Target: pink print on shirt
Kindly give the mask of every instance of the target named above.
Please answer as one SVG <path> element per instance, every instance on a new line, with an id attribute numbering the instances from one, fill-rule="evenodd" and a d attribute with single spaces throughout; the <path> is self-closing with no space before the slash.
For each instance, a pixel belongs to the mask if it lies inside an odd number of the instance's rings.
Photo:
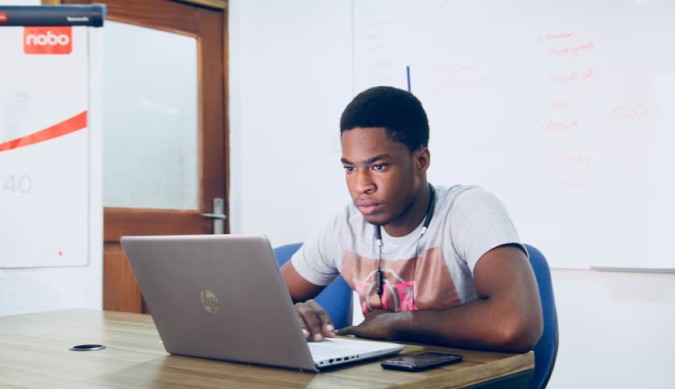
<path id="1" fill-rule="evenodd" d="M 364 313 L 378 309 L 388 310 L 396 312 L 423 309 L 446 309 L 461 303 L 453 280 L 439 248 L 432 248 L 424 252 L 419 258 L 382 260 L 381 268 L 384 276 L 383 293 L 381 298 L 377 295 L 376 286 L 376 275 L 379 259 L 363 257 L 348 251 L 344 253 L 342 264 L 342 275 L 359 296 L 361 308 Z"/>

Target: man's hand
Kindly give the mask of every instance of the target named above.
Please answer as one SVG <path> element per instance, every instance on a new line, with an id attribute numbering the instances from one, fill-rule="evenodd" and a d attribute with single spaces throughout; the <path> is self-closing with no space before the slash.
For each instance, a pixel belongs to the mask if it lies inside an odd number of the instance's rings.
<path id="1" fill-rule="evenodd" d="M 283 265 L 281 271 L 287 285 L 296 309 L 301 327 L 306 338 L 313 341 L 321 341 L 325 337 L 335 337 L 335 330 L 334 325 L 327 312 L 317 303 L 312 298 L 320 293 L 324 287 L 312 284 L 304 279 L 294 268 L 290 260 Z"/>
<path id="2" fill-rule="evenodd" d="M 337 334 L 341 336 L 348 335 L 352 335 L 363 338 L 386 340 L 394 340 L 392 325 L 402 315 L 399 313 L 394 313 L 383 310 L 374 310 L 366 314 L 363 321 L 359 325 L 346 327 L 338 331 Z"/>
<path id="3" fill-rule="evenodd" d="M 295 308 L 298 313 L 299 321 L 306 339 L 313 341 L 321 341 L 325 337 L 335 337 L 335 330 L 333 322 L 327 312 L 317 303 L 313 300 L 310 299 L 305 302 L 297 303 L 295 304 Z"/>

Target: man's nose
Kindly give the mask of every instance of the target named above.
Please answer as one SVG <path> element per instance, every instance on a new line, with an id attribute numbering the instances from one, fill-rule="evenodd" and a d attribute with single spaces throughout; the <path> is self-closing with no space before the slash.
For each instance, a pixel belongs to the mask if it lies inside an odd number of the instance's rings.
<path id="1" fill-rule="evenodd" d="M 370 193 L 374 191 L 376 187 L 372 179 L 372 176 L 369 169 L 357 171 L 356 177 L 355 188 L 359 193 Z"/>

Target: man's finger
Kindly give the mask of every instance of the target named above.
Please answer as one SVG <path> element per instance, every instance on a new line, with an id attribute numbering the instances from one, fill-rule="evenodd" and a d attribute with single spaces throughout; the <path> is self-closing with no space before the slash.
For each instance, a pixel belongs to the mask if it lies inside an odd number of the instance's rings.
<path id="1" fill-rule="evenodd" d="M 310 304 L 311 300 L 305 304 L 303 312 L 303 318 L 305 321 L 305 325 L 307 329 L 310 333 L 310 339 L 314 341 L 321 341 L 323 338 L 323 323 L 321 318 L 317 312 L 316 313 L 315 307 Z"/>
<path id="2" fill-rule="evenodd" d="M 335 328 L 331 318 L 327 312 L 323 308 L 323 307 L 314 300 L 308 300 L 307 303 L 318 317 L 320 321 L 321 325 L 321 332 L 323 336 L 330 337 L 335 337 Z"/>
<path id="3" fill-rule="evenodd" d="M 299 303 L 295 304 L 295 309 L 298 313 L 298 316 L 301 321 L 301 325 L 305 338 L 317 342 L 323 340 L 324 337 L 335 337 L 335 327 L 327 312 L 314 300 L 309 300 L 303 303 Z"/>
<path id="4" fill-rule="evenodd" d="M 356 335 L 356 326 L 347 326 L 349 327 L 345 327 L 336 331 L 336 334 L 341 336 L 352 335 Z"/>
<path id="5" fill-rule="evenodd" d="M 295 306 L 296 310 L 303 321 L 302 326 L 307 332 L 303 332 L 306 336 L 307 339 L 314 341 L 321 341 L 324 336 L 324 329 L 325 325 L 319 311 L 323 309 L 312 300 L 310 300 L 304 303 L 297 303 Z"/>

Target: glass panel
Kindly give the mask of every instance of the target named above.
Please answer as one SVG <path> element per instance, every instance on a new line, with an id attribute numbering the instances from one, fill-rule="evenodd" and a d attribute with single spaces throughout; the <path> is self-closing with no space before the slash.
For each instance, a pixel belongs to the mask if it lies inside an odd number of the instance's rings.
<path id="1" fill-rule="evenodd" d="M 103 177 L 104 207 L 117 207 L 198 210 L 198 191 L 197 44 L 196 38 L 120 23 L 106 21 L 104 34 L 103 95 L 103 144 L 104 154 Z"/>

